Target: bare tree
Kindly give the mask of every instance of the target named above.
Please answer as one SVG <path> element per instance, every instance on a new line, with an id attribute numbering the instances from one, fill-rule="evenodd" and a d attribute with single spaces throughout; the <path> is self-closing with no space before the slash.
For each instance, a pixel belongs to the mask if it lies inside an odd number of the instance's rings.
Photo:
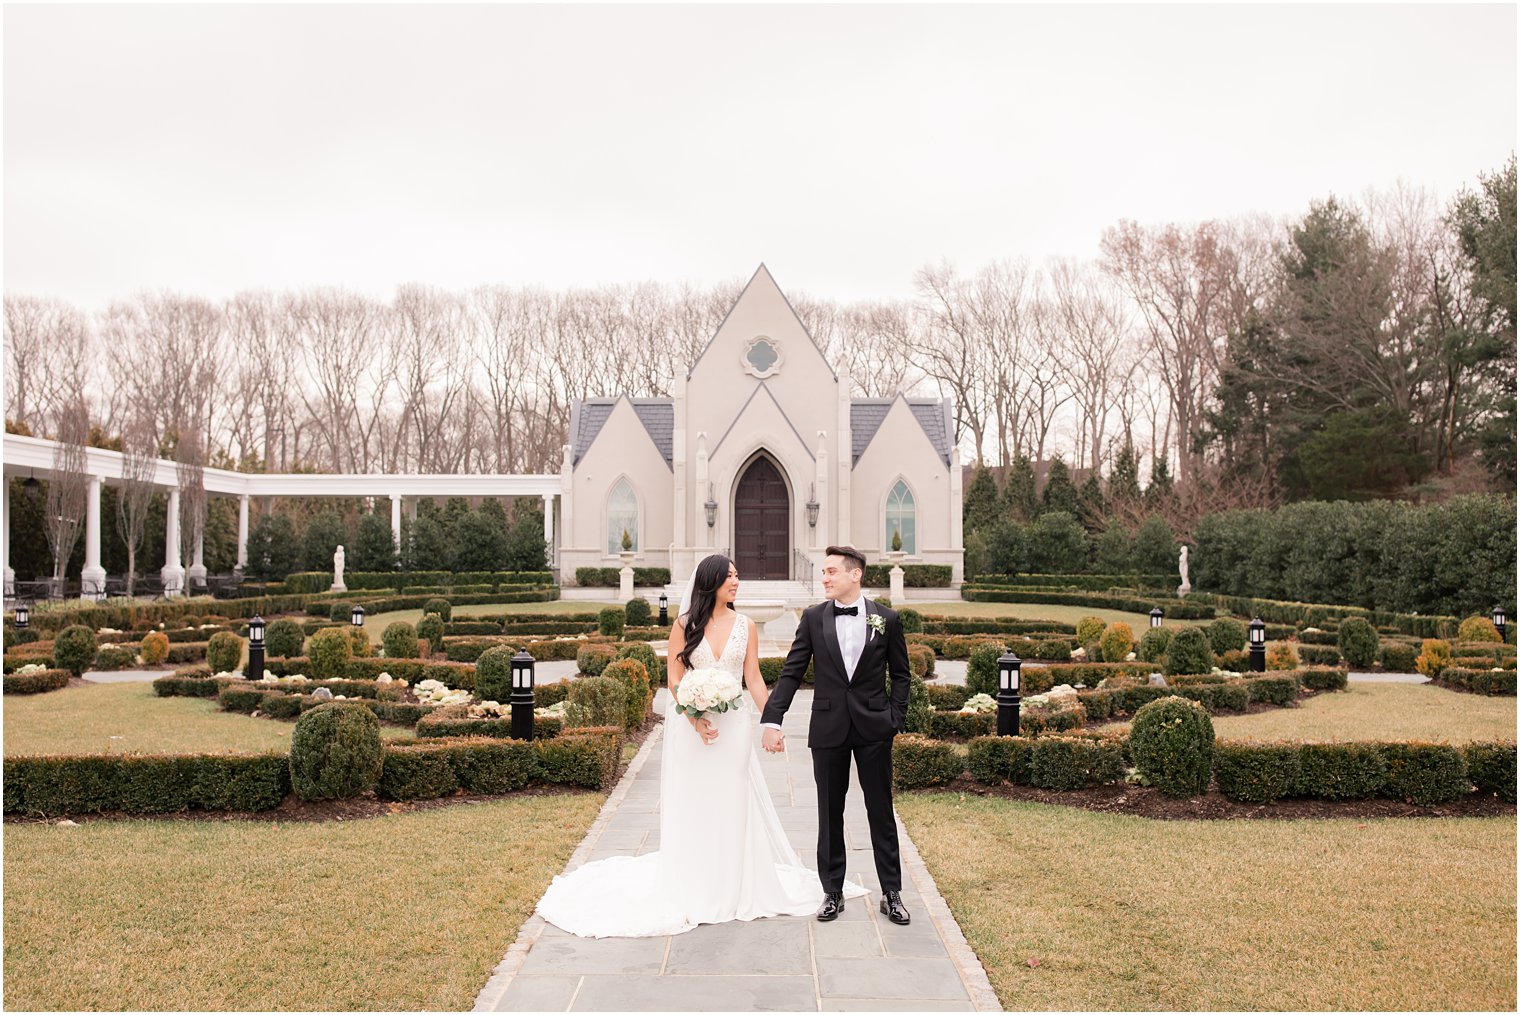
<path id="1" fill-rule="evenodd" d="M 954 442 L 959 443 L 969 430 L 974 445 L 977 464 L 985 462 L 985 438 L 989 423 L 990 403 L 986 381 L 986 351 L 969 308 L 968 282 L 957 276 L 953 267 L 947 262 L 922 267 L 915 275 L 915 284 L 921 300 L 921 326 L 910 329 L 912 352 L 922 368 L 939 386 L 942 393 L 948 390 L 954 406 Z"/>
<path id="2" fill-rule="evenodd" d="M 129 416 L 121 434 L 123 454 L 122 480 L 117 499 L 117 526 L 127 550 L 127 595 L 133 595 L 137 571 L 137 555 L 143 544 L 149 508 L 155 488 L 153 483 L 159 451 L 153 437 L 152 423 L 139 411 Z"/>
<path id="3" fill-rule="evenodd" d="M 89 419 L 87 406 L 82 395 L 59 410 L 57 418 L 56 442 L 46 501 L 45 533 L 54 562 L 53 579 L 60 587 L 87 512 L 88 485 L 86 440 L 89 432 Z"/>
<path id="4" fill-rule="evenodd" d="M 1049 312 L 1040 319 L 1054 334 L 1042 330 L 1048 341 L 1061 350 L 1054 365 L 1072 393 L 1077 413 L 1075 465 L 1097 471 L 1101 467 L 1109 424 L 1109 417 L 1137 362 L 1123 354 L 1130 340 L 1126 310 L 1121 300 L 1089 267 L 1067 259 L 1052 262 L 1048 274 L 1050 299 Z"/>

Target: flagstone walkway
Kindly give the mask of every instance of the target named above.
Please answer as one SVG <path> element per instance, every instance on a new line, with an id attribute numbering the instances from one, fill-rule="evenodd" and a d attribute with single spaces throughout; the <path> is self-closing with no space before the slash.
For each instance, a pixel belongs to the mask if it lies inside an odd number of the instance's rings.
<path id="1" fill-rule="evenodd" d="M 1000 1011 L 984 970 L 966 942 L 900 821 L 899 834 L 904 868 L 904 900 L 914 920 L 908 927 L 893 926 L 877 909 L 880 898 L 859 782 L 850 792 L 846 814 L 849 879 L 870 888 L 868 897 L 850 900 L 838 921 L 822 925 L 812 918 L 777 918 L 699 927 L 685 934 L 659 938 L 579 939 L 532 915 L 476 1000 L 475 1011 L 651 1011 Z M 571 870 L 592 859 L 646 853 L 659 847 L 659 778 L 663 727 L 649 736 L 568 864 Z M 817 816 L 811 757 L 805 746 L 811 691 L 802 690 L 787 715 L 788 754 L 760 756 L 780 819 L 804 864 L 815 866 Z"/>

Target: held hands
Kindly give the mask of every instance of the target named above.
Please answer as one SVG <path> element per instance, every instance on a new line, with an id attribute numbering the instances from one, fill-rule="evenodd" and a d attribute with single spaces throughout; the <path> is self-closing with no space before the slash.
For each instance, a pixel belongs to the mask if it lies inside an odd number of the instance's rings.
<path id="1" fill-rule="evenodd" d="M 762 734 L 762 748 L 769 753 L 778 753 L 784 751 L 784 735 L 782 730 L 766 726 Z"/>
<path id="2" fill-rule="evenodd" d="M 705 717 L 690 719 L 694 728 L 703 741 L 704 745 L 709 745 L 718 738 L 718 732 L 715 726 Z"/>

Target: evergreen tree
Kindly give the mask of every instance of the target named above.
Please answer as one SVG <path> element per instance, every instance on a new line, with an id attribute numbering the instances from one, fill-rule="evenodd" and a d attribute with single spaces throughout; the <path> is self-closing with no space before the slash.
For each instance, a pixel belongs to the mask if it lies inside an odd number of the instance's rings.
<path id="1" fill-rule="evenodd" d="M 455 550 L 453 568 L 456 572 L 491 571 L 504 569 L 507 553 L 507 531 L 486 511 L 468 511 L 457 519 L 455 530 Z"/>
<path id="2" fill-rule="evenodd" d="M 1141 495 L 1138 470 L 1139 466 L 1138 456 L 1131 442 L 1127 438 L 1123 445 L 1115 455 L 1114 462 L 1109 478 L 1107 496 L 1110 503 L 1117 505 L 1129 505 L 1139 502 Z"/>
<path id="3" fill-rule="evenodd" d="M 512 518 L 507 534 L 504 568 L 515 571 L 537 571 L 547 569 L 547 545 L 543 537 L 543 513 L 539 503 L 523 497 L 513 504 Z"/>
<path id="4" fill-rule="evenodd" d="M 1152 459 L 1151 479 L 1145 493 L 1145 505 L 1152 509 L 1157 509 L 1169 499 L 1172 493 L 1173 485 L 1166 456 Z"/>
<path id="5" fill-rule="evenodd" d="M 208 498 L 206 517 L 203 532 L 203 560 L 209 574 L 227 574 L 232 572 L 236 564 L 237 554 L 237 526 L 234 502 L 226 497 Z"/>
<path id="6" fill-rule="evenodd" d="M 386 572 L 395 570 L 397 556 L 394 538 L 388 519 L 378 513 L 372 512 L 361 515 L 358 521 L 354 542 L 348 557 L 355 572 Z"/>
<path id="7" fill-rule="evenodd" d="M 987 537 L 986 548 L 989 573 L 1011 577 L 1030 570 L 1027 527 L 1008 519 L 1003 519 L 993 526 Z"/>
<path id="8" fill-rule="evenodd" d="M 1042 515 L 1054 512 L 1062 512 L 1075 517 L 1080 509 L 1078 493 L 1070 478 L 1070 472 L 1063 459 L 1058 454 L 1051 462 L 1048 468 L 1045 487 L 1042 496 Z"/>
<path id="9" fill-rule="evenodd" d="M 1055 510 L 1042 515 L 1028 530 L 1028 548 L 1030 565 L 1035 573 L 1050 574 L 1078 573 L 1087 570 L 1087 537 L 1082 527 L 1070 513 Z"/>
<path id="10" fill-rule="evenodd" d="M 1091 532 L 1099 532 L 1102 528 L 1107 508 L 1101 482 L 1095 470 L 1083 484 L 1079 492 L 1080 517 L 1085 527 Z"/>
<path id="11" fill-rule="evenodd" d="M 1177 569 L 1178 550 L 1173 532 L 1167 522 L 1157 514 L 1146 519 L 1137 532 L 1134 545 L 1134 567 L 1138 572 L 1148 574 L 1169 574 Z"/>
<path id="12" fill-rule="evenodd" d="M 308 571 L 332 571 L 333 559 L 337 545 L 347 545 L 351 541 L 343 518 L 335 511 L 325 511 L 312 519 L 302 536 L 301 543 L 304 569 Z"/>
<path id="13" fill-rule="evenodd" d="M 979 464 L 976 468 L 971 482 L 963 493 L 963 532 L 988 531 L 991 525 L 996 522 L 1001 512 L 998 489 L 991 472 L 983 465 Z"/>
<path id="14" fill-rule="evenodd" d="M 1124 574 L 1130 572 L 1133 567 L 1134 542 L 1127 530 L 1117 523 L 1111 523 L 1096 539 L 1094 549 L 1094 566 L 1097 572 L 1103 574 Z"/>
<path id="15" fill-rule="evenodd" d="M 1020 453 L 1016 457 L 1008 473 L 1003 493 L 1004 516 L 1023 523 L 1031 522 L 1039 515 L 1039 504 L 1036 492 L 1036 478 L 1032 463 L 1028 457 Z"/>
<path id="16" fill-rule="evenodd" d="M 291 520 L 283 514 L 271 514 L 259 518 L 252 526 L 249 533 L 247 574 L 254 578 L 267 581 L 280 581 L 297 570 L 301 560 L 299 543 Z"/>
<path id="17" fill-rule="evenodd" d="M 403 524 L 403 530 L 406 540 L 403 545 L 403 569 L 417 571 L 452 571 L 452 560 L 445 529 L 436 511 L 419 510 L 416 518 Z"/>

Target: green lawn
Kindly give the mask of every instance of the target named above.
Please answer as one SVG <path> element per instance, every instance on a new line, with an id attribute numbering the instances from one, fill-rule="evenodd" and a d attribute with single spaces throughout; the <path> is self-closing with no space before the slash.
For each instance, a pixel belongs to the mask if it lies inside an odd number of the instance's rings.
<path id="1" fill-rule="evenodd" d="M 1517 738 L 1516 703 L 1514 698 L 1480 696 L 1449 691 L 1430 685 L 1353 681 L 1345 692 L 1322 692 L 1296 708 L 1268 710 L 1257 714 L 1213 717 L 1216 736 L 1313 741 L 1366 739 L 1371 740 L 1398 740 L 1411 739 L 1458 742 Z M 1128 722 L 1107 725 L 1107 729 L 1128 729 Z"/>
<path id="2" fill-rule="evenodd" d="M 10 1010 L 468 1010 L 552 877 L 559 873 L 605 799 L 595 792 L 519 797 L 346 822 L 286 823 L 255 821 L 87 821 L 73 828 L 45 824 L 7 825 L 4 838 L 4 995 Z"/>
<path id="3" fill-rule="evenodd" d="M 1514 818 L 1460 819 L 1160 821 L 998 799 L 912 793 L 899 795 L 896 807 L 1006 1010 L 1514 1010 L 1516 1003 L 1516 827 Z"/>
<path id="4" fill-rule="evenodd" d="M 7 696 L 4 706 L 4 754 L 162 752 L 218 751 L 258 752 L 287 747 L 295 724 L 221 711 L 211 699 L 155 696 L 149 682 L 126 682 L 72 687 L 37 695 Z M 381 725 L 381 737 L 408 736 L 413 732 L 409 728 Z"/>

